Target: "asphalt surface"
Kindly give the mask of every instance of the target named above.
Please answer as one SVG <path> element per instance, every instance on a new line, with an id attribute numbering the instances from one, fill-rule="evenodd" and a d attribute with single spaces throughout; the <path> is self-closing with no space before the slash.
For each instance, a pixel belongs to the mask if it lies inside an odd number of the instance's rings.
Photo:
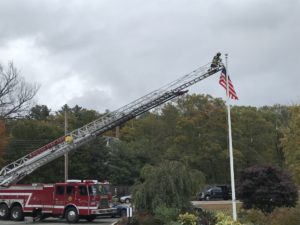
<path id="1" fill-rule="evenodd" d="M 71 223 L 67 223 L 66 220 L 54 218 L 48 218 L 44 220 L 39 222 L 31 222 L 27 220 L 18 222 L 6 220 L 0 220 L 0 225 L 19 225 L 30 224 L 35 225 L 33 224 L 50 225 L 67 225 Z M 118 218 L 112 218 L 105 217 L 101 218 L 98 218 L 93 221 L 94 222 L 89 222 L 83 219 L 81 221 L 80 219 L 78 223 L 75 224 L 90 225 L 95 225 L 99 224 L 104 225 L 110 225 L 114 223 L 120 219 Z"/>

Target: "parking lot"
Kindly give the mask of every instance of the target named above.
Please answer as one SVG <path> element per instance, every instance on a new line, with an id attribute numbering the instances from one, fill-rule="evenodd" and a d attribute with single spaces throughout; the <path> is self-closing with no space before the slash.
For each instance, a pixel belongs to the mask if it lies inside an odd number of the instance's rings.
<path id="1" fill-rule="evenodd" d="M 0 225 L 16 225 L 33 224 L 52 225 L 66 225 L 71 223 L 67 223 L 66 220 L 54 218 L 48 218 L 44 220 L 39 222 L 33 222 L 29 220 L 22 221 L 18 222 L 5 220 L 6 221 L 0 220 Z M 93 225 L 97 224 L 106 225 L 110 225 L 114 223 L 120 219 L 118 218 L 114 218 L 104 217 L 102 218 L 98 218 L 92 222 L 89 222 L 85 220 L 79 220 L 78 224 L 77 222 L 76 224 Z"/>

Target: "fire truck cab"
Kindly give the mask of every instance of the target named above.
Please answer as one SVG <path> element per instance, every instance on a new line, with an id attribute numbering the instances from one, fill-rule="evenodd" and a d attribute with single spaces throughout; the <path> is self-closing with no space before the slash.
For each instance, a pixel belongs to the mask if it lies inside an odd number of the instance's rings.
<path id="1" fill-rule="evenodd" d="M 81 217 L 90 221 L 94 220 L 98 215 L 115 213 L 116 209 L 110 207 L 109 194 L 102 190 L 106 190 L 99 182 L 91 181 L 85 181 L 73 180 L 68 182 L 52 184 L 13 185 L 8 188 L 0 189 L 0 219 L 11 219 L 17 221 L 22 220 L 25 215 L 32 216 L 39 219 L 49 217 L 64 217 L 68 222 L 73 223 L 77 222 Z"/>

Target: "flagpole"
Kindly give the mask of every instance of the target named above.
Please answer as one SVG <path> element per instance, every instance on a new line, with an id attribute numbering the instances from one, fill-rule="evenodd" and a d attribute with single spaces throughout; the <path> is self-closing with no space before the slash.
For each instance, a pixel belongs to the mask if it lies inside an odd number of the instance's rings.
<path id="1" fill-rule="evenodd" d="M 231 120 L 230 110 L 230 106 L 229 101 L 230 100 L 229 93 L 228 74 L 228 55 L 226 52 L 225 56 L 226 70 L 226 84 L 227 102 L 227 111 L 228 129 L 229 146 L 230 164 L 231 183 L 232 197 L 232 210 L 233 220 L 236 221 L 237 219 L 236 200 L 235 186 L 234 169 L 233 153 L 232 140 Z"/>

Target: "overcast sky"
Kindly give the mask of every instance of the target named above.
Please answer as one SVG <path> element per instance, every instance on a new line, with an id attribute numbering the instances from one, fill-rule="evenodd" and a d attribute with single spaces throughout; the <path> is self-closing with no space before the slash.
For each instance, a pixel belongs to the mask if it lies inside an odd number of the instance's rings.
<path id="1" fill-rule="evenodd" d="M 0 63 L 5 66 L 11 60 L 27 81 L 40 83 L 41 87 L 36 98 L 36 103 L 46 105 L 53 110 L 60 109 L 64 104 L 77 105 L 102 112 L 106 109 L 114 110 L 184 75 L 209 62 L 218 51 L 229 54 L 228 70 L 240 101 L 233 101 L 232 104 L 258 106 L 278 104 L 300 104 L 300 76 L 299 72 L 300 58 L 300 0 L 272 0 L 146 0 L 60 0 L 45 1 L 35 0 L 18 1 L 14 0 L 0 0 Z M 218 83 L 219 73 L 197 84 L 191 89 L 191 93 L 207 94 L 225 99 L 225 92 Z"/>

